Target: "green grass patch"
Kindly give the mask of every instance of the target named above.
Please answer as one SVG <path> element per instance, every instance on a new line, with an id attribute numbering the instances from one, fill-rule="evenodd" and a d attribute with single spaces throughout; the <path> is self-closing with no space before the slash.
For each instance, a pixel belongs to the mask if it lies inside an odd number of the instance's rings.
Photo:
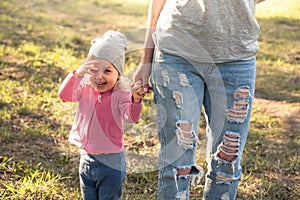
<path id="1" fill-rule="evenodd" d="M 58 174 L 51 169 L 45 169 L 40 162 L 37 166 L 32 166 L 29 164 L 21 161 L 17 162 L 12 158 L 4 157 L 0 157 L 0 172 L 2 177 L 0 181 L 0 185 L 2 189 L 0 192 L 0 199 L 27 199 L 25 200 L 33 199 L 70 199 L 80 199 L 80 196 L 76 195 L 78 191 L 72 194 L 68 191 L 66 183 L 69 182 L 70 177 L 64 177 L 60 174 Z"/>

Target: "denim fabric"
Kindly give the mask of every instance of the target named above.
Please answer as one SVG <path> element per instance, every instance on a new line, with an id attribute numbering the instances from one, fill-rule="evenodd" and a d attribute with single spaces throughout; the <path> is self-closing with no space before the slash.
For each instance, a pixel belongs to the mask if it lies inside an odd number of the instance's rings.
<path id="1" fill-rule="evenodd" d="M 85 153 L 81 153 L 80 163 L 79 170 L 80 186 L 82 194 L 84 200 L 119 200 L 121 196 L 122 192 L 122 184 L 125 180 L 126 173 L 125 153 L 121 151 L 121 153 L 108 154 L 104 154 L 94 155 Z"/>
<path id="2" fill-rule="evenodd" d="M 198 142 L 198 130 L 202 107 L 204 107 L 207 126 L 207 147 L 206 158 L 208 166 L 204 195 L 204 199 L 214 200 L 221 199 L 235 199 L 242 169 L 240 164 L 243 150 L 247 137 L 255 85 L 256 61 L 255 56 L 247 60 L 217 64 L 211 63 L 192 63 L 179 57 L 163 53 L 156 49 L 152 70 L 151 78 L 154 94 L 154 98 L 157 108 L 158 133 L 161 145 L 159 164 L 160 170 L 158 188 L 158 200 L 189 199 L 188 193 L 190 180 L 201 173 L 199 168 L 196 164 L 196 150 Z M 187 175 L 177 175 L 177 169 L 192 167 L 192 172 Z M 220 156 L 220 152 L 233 157 L 231 160 Z"/>

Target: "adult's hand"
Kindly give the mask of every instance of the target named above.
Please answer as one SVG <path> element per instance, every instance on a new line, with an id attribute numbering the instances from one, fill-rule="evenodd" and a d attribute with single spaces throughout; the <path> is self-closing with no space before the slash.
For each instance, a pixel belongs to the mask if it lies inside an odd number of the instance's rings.
<path id="1" fill-rule="evenodd" d="M 144 92 L 146 93 L 150 91 L 149 83 L 149 79 L 151 72 L 151 63 L 147 63 L 149 64 L 140 64 L 136 71 L 135 72 L 133 76 L 133 82 L 131 86 L 133 90 L 138 88 L 138 87 L 142 86 Z"/>

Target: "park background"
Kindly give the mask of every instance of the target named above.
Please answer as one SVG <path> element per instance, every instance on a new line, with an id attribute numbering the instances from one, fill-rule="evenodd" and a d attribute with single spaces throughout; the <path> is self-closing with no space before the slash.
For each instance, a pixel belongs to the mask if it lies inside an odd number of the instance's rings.
<path id="1" fill-rule="evenodd" d="M 86 55 L 90 40 L 110 29 L 118 30 L 127 34 L 131 48 L 126 57 L 126 76 L 130 79 L 139 62 L 146 22 L 148 1 L 144 0 L 33 0 L 29 1 L 11 0 L 0 0 L 0 179 L 0 199 L 80 199 L 78 176 L 78 164 L 79 156 L 76 148 L 66 141 L 71 127 L 75 105 L 61 101 L 56 94 L 62 81 L 69 72 L 81 65 Z M 277 0 L 268 0 L 258 5 L 256 16 L 261 27 L 259 42 L 261 49 L 257 56 L 257 81 L 255 99 L 248 140 L 243 157 L 243 174 L 238 193 L 238 200 L 300 200 L 300 159 L 299 155 L 300 137 L 300 0 L 281 1 Z M 144 100 L 143 117 L 136 125 L 126 125 L 125 145 L 127 152 L 128 175 L 124 186 L 123 199 L 133 200 L 146 199 L 155 199 L 157 183 L 157 159 L 159 147 L 155 125 L 155 109 L 151 95 Z M 197 157 L 198 162 L 205 170 L 205 122 L 201 121 L 199 129 L 199 153 Z M 190 199 L 202 199 L 204 179 L 200 185 L 191 188 Z"/>

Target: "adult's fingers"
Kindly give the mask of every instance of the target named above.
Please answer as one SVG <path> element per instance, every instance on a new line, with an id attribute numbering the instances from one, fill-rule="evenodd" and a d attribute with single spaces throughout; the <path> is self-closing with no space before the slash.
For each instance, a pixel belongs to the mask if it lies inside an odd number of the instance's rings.
<path id="1" fill-rule="evenodd" d="M 137 81 L 132 83 L 131 87 L 132 91 L 134 91 L 140 88 L 142 88 L 142 80 L 137 80 Z"/>
<path id="2" fill-rule="evenodd" d="M 150 91 L 150 87 L 148 83 L 148 82 L 144 84 L 143 85 L 143 91 L 147 93 L 148 92 Z"/>

